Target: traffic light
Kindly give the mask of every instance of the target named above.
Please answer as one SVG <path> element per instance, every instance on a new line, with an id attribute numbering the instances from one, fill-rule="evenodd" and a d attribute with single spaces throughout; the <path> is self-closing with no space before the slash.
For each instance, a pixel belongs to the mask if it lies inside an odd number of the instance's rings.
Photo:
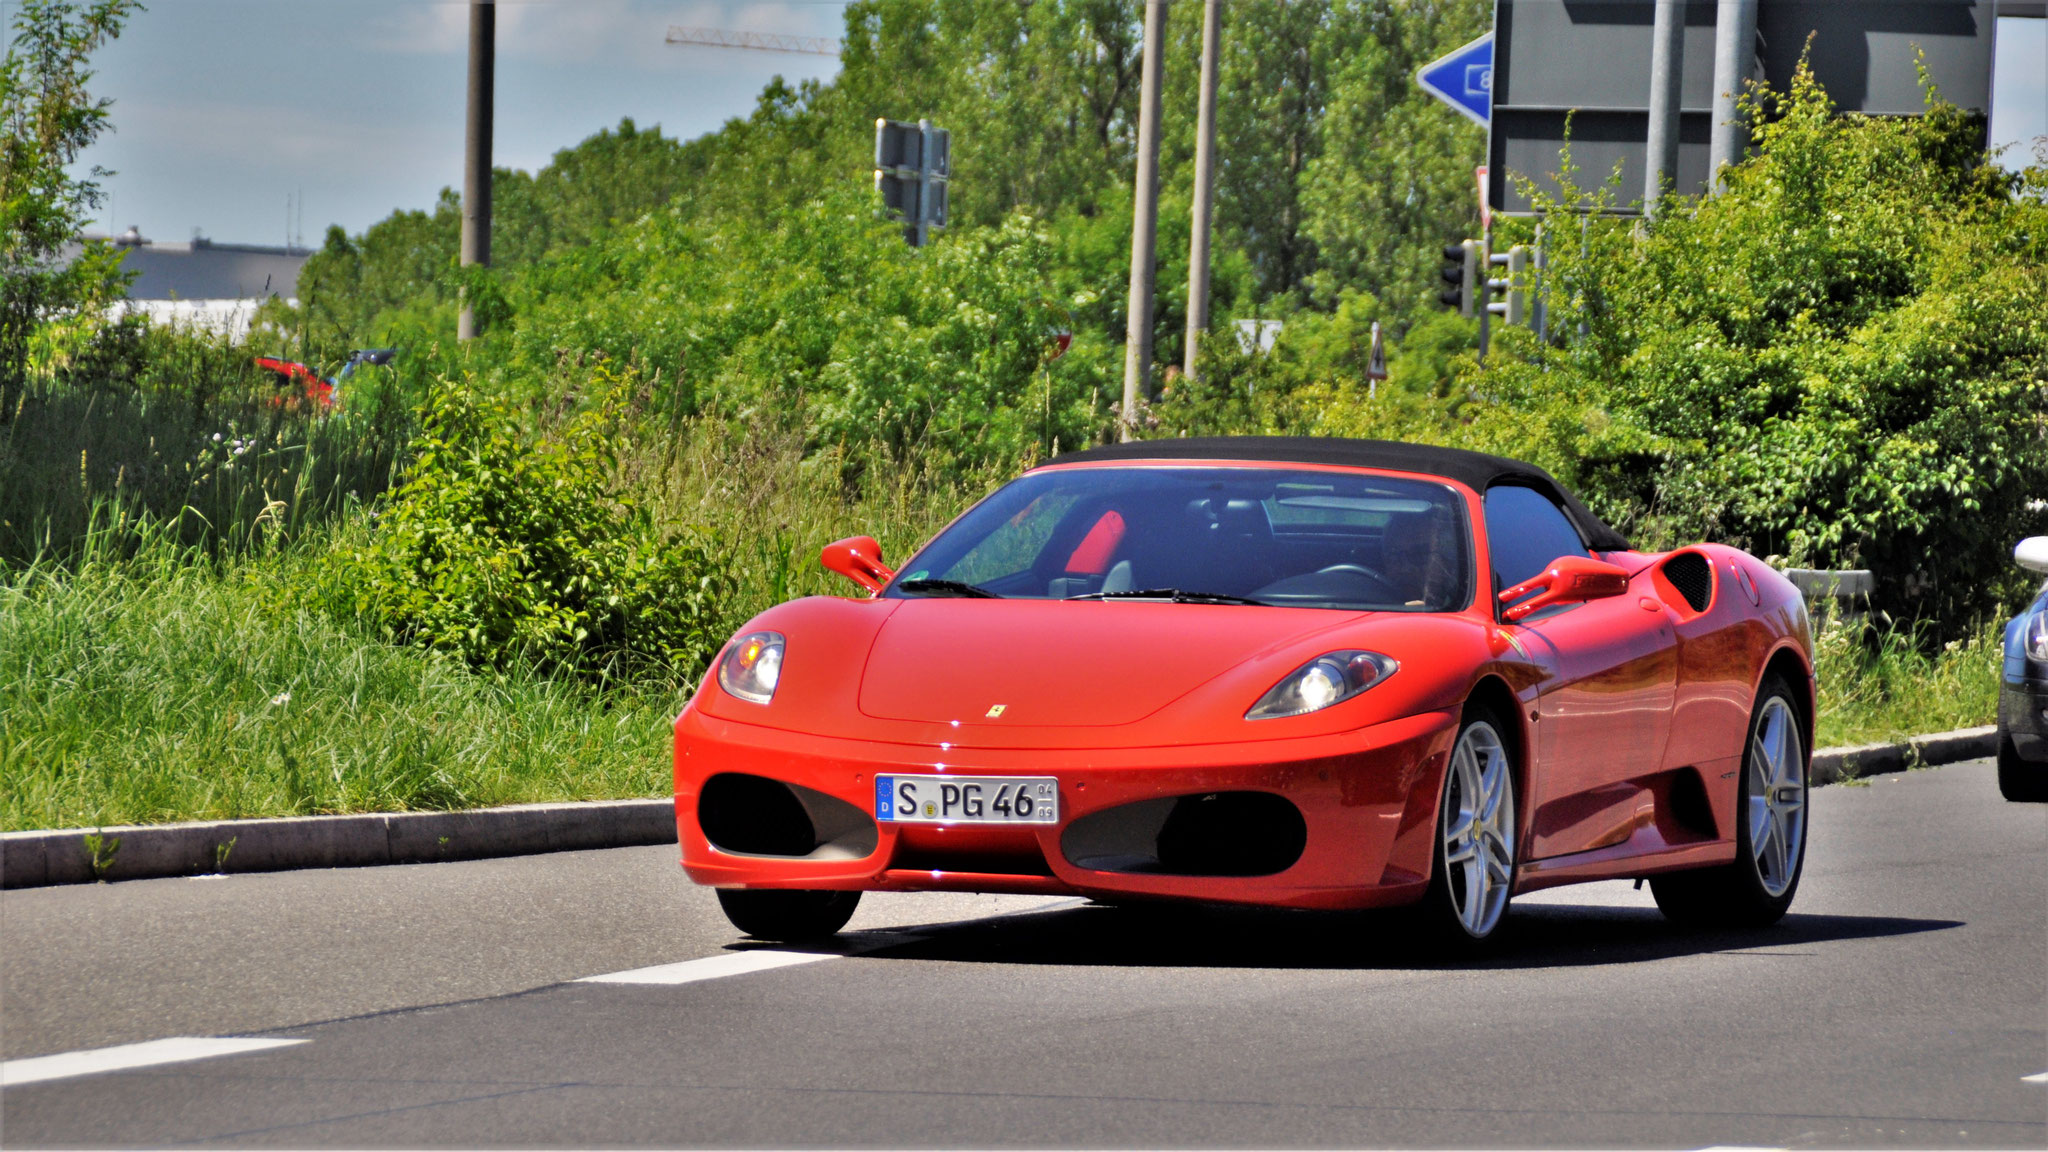
<path id="1" fill-rule="evenodd" d="M 1486 282 L 1488 293 L 1487 312 L 1501 316 L 1510 325 L 1524 324 L 1527 320 L 1528 285 L 1526 275 L 1529 253 L 1529 247 L 1515 244 L 1506 254 L 1497 253 L 1487 256 L 1489 266 L 1507 268 L 1506 278 L 1489 278 Z M 1501 293 L 1501 299 L 1495 301 L 1492 297 L 1495 292 Z"/>
<path id="2" fill-rule="evenodd" d="M 1465 240 L 1458 244 L 1443 246 L 1442 254 L 1446 263 L 1439 275 L 1449 287 L 1439 292 L 1438 299 L 1444 306 L 1457 309 L 1465 317 L 1472 317 L 1475 313 L 1480 257 L 1480 245 L 1477 241 Z"/>

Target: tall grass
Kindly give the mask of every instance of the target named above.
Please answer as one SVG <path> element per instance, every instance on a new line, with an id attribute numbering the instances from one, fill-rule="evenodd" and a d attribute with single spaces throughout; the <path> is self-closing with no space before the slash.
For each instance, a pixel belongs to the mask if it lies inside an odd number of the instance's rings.
<path id="1" fill-rule="evenodd" d="M 1991 724 L 1995 719 L 2002 660 L 2002 621 L 1993 621 L 1941 646 L 1933 644 L 1927 629 L 1887 624 L 1869 630 L 1859 624 L 1826 622 L 1817 630 L 1815 646 L 1818 706 L 1816 740 L 1817 747 L 1897 740 L 1920 734 Z"/>
<path id="2" fill-rule="evenodd" d="M 411 414 L 381 370 L 352 377 L 344 405 L 332 414 L 316 411 L 300 397 L 281 392 L 246 347 L 200 333 L 119 325 L 103 330 L 88 356 L 65 371 L 32 381 L 0 426 L 0 558 L 22 564 L 36 558 L 69 559 L 90 535 L 104 548 L 118 538 L 134 546 L 138 524 L 172 525 L 176 540 L 216 552 L 246 547 L 269 535 L 303 530 L 391 486 L 410 431 Z"/>
<path id="3" fill-rule="evenodd" d="M 165 531 L 144 529 L 118 555 L 90 546 L 67 567 L 41 562 L 0 572 L 0 828 L 17 829 L 214 818 L 469 807 L 519 802 L 660 795 L 667 787 L 666 724 L 681 704 L 671 685 L 597 695 L 575 684 L 516 673 L 485 676 L 426 652 L 383 644 L 294 602 L 293 592 L 327 543 L 318 537 L 236 558 L 214 559 Z"/>
<path id="4" fill-rule="evenodd" d="M 857 472 L 837 450 L 807 453 L 801 433 L 759 422 L 739 423 L 708 416 L 680 423 L 623 462 L 622 483 L 644 494 L 663 523 L 707 525 L 730 546 L 743 597 L 752 612 L 804 594 L 847 595 L 854 586 L 818 565 L 819 550 L 832 541 L 854 535 L 874 536 L 891 566 L 897 566 L 961 512 L 1035 461 L 1008 461 L 958 473 L 936 473 L 915 463 L 891 464 L 880 453 L 865 454 Z"/>

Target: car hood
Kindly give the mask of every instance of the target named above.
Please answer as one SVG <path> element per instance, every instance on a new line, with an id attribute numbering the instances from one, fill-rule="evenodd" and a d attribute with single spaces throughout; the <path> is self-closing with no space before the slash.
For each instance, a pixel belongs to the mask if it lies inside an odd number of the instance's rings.
<path id="1" fill-rule="evenodd" d="M 1005 601 L 934 599 L 904 602 L 879 629 L 862 673 L 857 703 L 862 714 L 878 719 L 943 723 L 1104 727 L 1137 722 L 1231 669 L 1363 616 L 1359 613 L 1245 606 L 1126 602 Z"/>
<path id="2" fill-rule="evenodd" d="M 733 698 L 708 677 L 692 706 L 707 717 L 815 736 L 954 748 L 1109 748 L 1207 744 L 1317 736 L 1456 705 L 1482 670 L 1514 651 L 1492 623 L 1462 614 L 1376 613 L 1298 608 L 1129 602 L 819 597 L 787 602 L 759 615 L 742 628 L 781 631 L 788 641 L 779 689 L 766 706 Z M 1402 665 L 1384 684 L 1334 707 L 1297 717 L 1248 721 L 1244 712 L 1282 676 L 1320 653 L 1350 647 L 1386 652 Z"/>

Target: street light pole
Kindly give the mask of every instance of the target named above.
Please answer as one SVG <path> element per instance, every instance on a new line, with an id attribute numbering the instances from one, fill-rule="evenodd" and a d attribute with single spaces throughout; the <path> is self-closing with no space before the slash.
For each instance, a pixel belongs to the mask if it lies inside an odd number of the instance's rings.
<path id="1" fill-rule="evenodd" d="M 1204 0 L 1200 86 L 1196 145 L 1187 315 L 1183 367 L 1184 375 L 1191 381 L 1197 378 L 1199 344 L 1209 325 L 1210 248 L 1216 101 L 1218 80 L 1221 0 Z"/>
<path id="2" fill-rule="evenodd" d="M 461 265 L 490 265 L 492 170 L 491 166 L 494 80 L 494 43 L 495 5 L 493 0 L 470 0 L 469 44 L 463 191 L 460 248 Z M 465 300 L 458 315 L 458 341 L 468 341 L 477 335 L 473 307 Z"/>
<path id="3" fill-rule="evenodd" d="M 1758 9 L 1757 0 L 1719 0 L 1716 18 L 1715 64 L 1712 124 L 1710 130 L 1709 191 L 1720 185 L 1722 167 L 1740 162 L 1746 138 L 1740 105 L 1744 82 L 1750 79 L 1754 69 L 1756 28 Z"/>
<path id="4" fill-rule="evenodd" d="M 1141 79 L 1141 97 L 1135 189 L 1123 404 L 1120 419 L 1120 440 L 1136 439 L 1137 410 L 1147 394 L 1152 356 L 1152 314 L 1154 298 L 1158 170 L 1158 147 L 1163 61 L 1163 43 L 1168 0 L 1146 0 Z"/>
<path id="5" fill-rule="evenodd" d="M 1686 0 L 1655 0 L 1652 57 L 1644 179 L 1643 209 L 1645 216 L 1654 217 L 1667 183 L 1676 179 L 1679 139 L 1683 44 Z"/>

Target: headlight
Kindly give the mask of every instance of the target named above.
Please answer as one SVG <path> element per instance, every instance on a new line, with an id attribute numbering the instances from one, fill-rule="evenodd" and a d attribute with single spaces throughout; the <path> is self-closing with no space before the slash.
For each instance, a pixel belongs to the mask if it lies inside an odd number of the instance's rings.
<path id="1" fill-rule="evenodd" d="M 1245 715 L 1248 720 L 1296 716 L 1321 710 L 1363 692 L 1393 674 L 1400 665 L 1391 657 L 1371 651 L 1345 650 L 1324 654 L 1293 672 L 1271 688 Z"/>
<path id="2" fill-rule="evenodd" d="M 2048 663 L 2048 608 L 2034 615 L 2027 629 L 2024 646 L 2028 657 L 2037 662 Z"/>
<path id="3" fill-rule="evenodd" d="M 729 647 L 718 668 L 719 683 L 724 690 L 738 698 L 760 704 L 769 703 L 777 687 L 785 646 L 785 638 L 777 632 L 761 631 L 746 634 L 736 639 Z"/>

